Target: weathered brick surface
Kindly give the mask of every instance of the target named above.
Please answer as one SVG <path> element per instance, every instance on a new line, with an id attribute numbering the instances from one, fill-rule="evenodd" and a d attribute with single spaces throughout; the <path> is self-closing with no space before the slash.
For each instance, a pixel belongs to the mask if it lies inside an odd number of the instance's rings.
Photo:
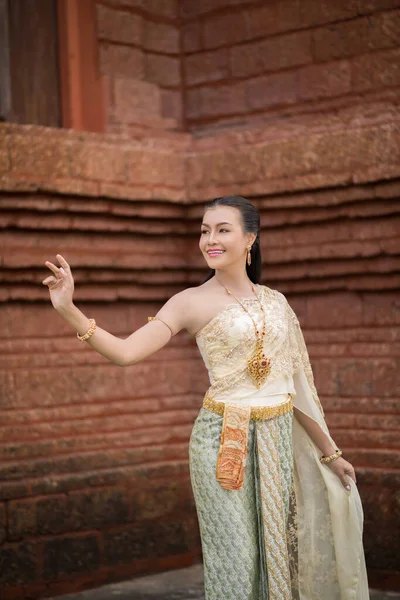
<path id="1" fill-rule="evenodd" d="M 229 53 L 228 49 L 224 48 L 215 51 L 205 52 L 190 55 L 186 58 L 184 67 L 186 75 L 186 80 L 189 85 L 224 79 L 230 75 Z"/>
<path id="2" fill-rule="evenodd" d="M 400 49 L 388 50 L 361 56 L 352 61 L 352 73 L 353 89 L 356 91 L 362 91 L 372 89 L 378 89 L 384 87 L 391 87 L 400 85 Z"/>
<path id="3" fill-rule="evenodd" d="M 258 3 L 242 0 L 181 0 L 179 18 L 183 21 L 179 39 L 177 1 L 110 0 L 97 6 L 100 66 L 107 78 L 109 130 L 115 134 L 103 136 L 1 124 L 2 209 L 0 219 L 0 401 L 0 502 L 1 580 L 12 597 L 23 597 L 16 591 L 23 583 L 32 598 L 52 589 L 59 593 L 143 570 L 199 557 L 200 547 L 188 465 L 188 440 L 208 379 L 194 344 L 186 333 L 176 337 L 154 357 L 126 369 L 116 368 L 81 343 L 50 306 L 42 282 L 45 261 L 61 251 L 70 260 L 76 281 L 76 298 L 81 309 L 114 335 L 125 337 L 143 325 L 172 294 L 198 284 L 207 270 L 198 249 L 198 229 L 204 200 L 226 193 L 248 194 L 260 210 L 262 229 L 263 283 L 286 294 L 302 324 L 319 392 L 333 437 L 356 468 L 366 516 L 364 537 L 369 573 L 378 582 L 397 581 L 397 544 L 392 535 L 399 512 L 399 370 L 400 350 L 398 216 L 400 142 L 398 102 L 398 2 L 391 0 Z M 177 125 L 173 120 L 187 121 L 194 134 L 168 131 Z"/>
<path id="4" fill-rule="evenodd" d="M 182 24 L 180 32 L 181 32 L 183 48 L 185 52 L 191 52 L 196 51 L 201 49 L 202 45 L 202 35 L 203 31 L 202 24 L 198 21 L 193 21 Z"/>
<path id="5" fill-rule="evenodd" d="M 141 16 L 128 11 L 123 11 L 117 10 L 98 4 L 97 7 L 97 30 L 99 38 L 104 40 L 117 42 L 129 45 L 141 45 L 143 34 L 143 20 Z"/>
<path id="6" fill-rule="evenodd" d="M 273 71 L 277 71 L 304 64 L 310 63 L 312 59 L 311 52 L 311 37 L 309 32 L 301 32 L 285 35 L 259 42 L 255 42 L 246 45 L 233 47 L 231 56 L 232 64 L 232 71 L 234 76 L 243 77 L 248 77 L 258 75 L 264 72 Z"/>
<path id="7" fill-rule="evenodd" d="M 308 110 L 307 103 L 314 102 L 317 111 L 324 107 L 325 99 L 338 106 L 344 102 L 356 106 L 361 100 L 354 95 L 366 91 L 372 94 L 385 87 L 399 87 L 398 66 L 398 2 L 385 2 L 378 6 L 373 2 L 366 5 L 355 0 L 348 2 L 294 2 L 290 0 L 265 6 L 247 6 L 246 2 L 222 3 L 210 0 L 200 9 L 189 4 L 182 8 L 184 20 L 183 38 L 185 58 L 184 83 L 190 89 L 186 94 L 186 115 L 190 125 L 207 129 L 216 123 L 230 123 L 233 115 L 240 115 L 241 123 L 254 121 L 262 112 L 268 115 L 271 111 L 286 118 L 289 111 Z M 220 80 L 224 81 L 225 98 L 218 111 L 208 109 L 208 97 L 220 94 Z M 243 105 L 237 106 L 238 87 L 235 78 L 244 80 L 247 98 Z M 204 84 L 199 90 L 190 88 Z"/>
<path id="8" fill-rule="evenodd" d="M 145 23 L 143 39 L 145 49 L 152 51 L 169 54 L 179 54 L 179 29 L 175 26 L 163 23 L 146 20 Z"/>
<path id="9" fill-rule="evenodd" d="M 101 73 L 105 75 L 112 75 L 135 78 L 144 78 L 145 72 L 145 66 L 144 62 L 145 58 L 142 49 L 129 46 L 120 46 L 105 42 L 100 45 L 100 65 Z"/>
<path id="10" fill-rule="evenodd" d="M 183 114 L 182 95 L 180 90 L 171 90 L 163 89 L 161 92 L 161 112 L 162 116 L 167 118 L 171 118 L 175 120 L 179 123 L 183 120 Z"/>
<path id="11" fill-rule="evenodd" d="M 161 104 L 160 89 L 154 84 L 137 79 L 131 78 L 114 78 L 111 91 L 113 108 L 111 113 L 112 119 L 120 123 L 134 123 L 139 119 L 143 117 L 156 119 L 160 116 L 161 110 Z"/>
<path id="12" fill-rule="evenodd" d="M 398 46 L 398 33 L 400 25 L 400 10 L 395 10 L 366 17 L 317 29 L 313 35 L 314 52 L 316 60 L 327 61 L 339 58 L 355 56 L 376 50 Z"/>
<path id="13" fill-rule="evenodd" d="M 178 58 L 172 56 L 159 54 L 152 54 L 148 53 L 145 57 L 145 77 L 148 81 L 159 84 L 164 87 L 177 87 L 180 83 L 180 62 Z"/>
<path id="14" fill-rule="evenodd" d="M 57 538 L 45 542 L 43 550 L 43 579 L 52 580 L 68 575 L 75 575 L 92 572 L 99 568 L 100 564 L 100 552 L 98 536 L 94 535 Z"/>
<path id="15" fill-rule="evenodd" d="M 23 135 L 16 135 L 12 137 L 12 143 L 10 147 L 11 174 L 17 173 L 19 177 L 25 175 L 34 175 L 37 177 L 53 177 L 69 177 L 69 149 L 68 144 L 60 144 L 58 140 L 45 139 L 38 137 L 33 140 L 32 137 Z"/>
<path id="16" fill-rule="evenodd" d="M 345 61 L 339 61 L 320 65 L 311 65 L 298 71 L 298 99 L 307 100 L 321 98 L 326 98 L 344 95 L 351 91 L 351 67 L 349 63 Z"/>

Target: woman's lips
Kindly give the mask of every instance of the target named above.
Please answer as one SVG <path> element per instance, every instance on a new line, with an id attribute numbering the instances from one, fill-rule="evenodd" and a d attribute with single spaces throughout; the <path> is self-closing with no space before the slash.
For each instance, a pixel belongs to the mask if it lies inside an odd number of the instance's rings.
<path id="1" fill-rule="evenodd" d="M 208 256 L 211 257 L 216 257 L 221 255 L 225 252 L 224 251 L 222 251 L 217 252 L 207 252 Z"/>

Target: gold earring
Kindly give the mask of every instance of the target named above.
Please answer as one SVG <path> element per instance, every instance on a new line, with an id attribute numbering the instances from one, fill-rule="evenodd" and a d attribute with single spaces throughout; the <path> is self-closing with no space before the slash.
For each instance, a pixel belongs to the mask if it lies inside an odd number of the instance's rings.
<path id="1" fill-rule="evenodd" d="M 251 256 L 250 249 L 251 251 L 251 246 L 248 246 L 247 249 L 247 263 L 250 267 L 251 261 Z"/>

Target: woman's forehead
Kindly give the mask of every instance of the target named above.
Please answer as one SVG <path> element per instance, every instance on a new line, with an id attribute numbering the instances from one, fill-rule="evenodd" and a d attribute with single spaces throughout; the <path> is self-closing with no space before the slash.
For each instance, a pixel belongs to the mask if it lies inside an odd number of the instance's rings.
<path id="1" fill-rule="evenodd" d="M 212 209 L 208 209 L 204 214 L 203 218 L 203 222 L 209 225 L 213 225 L 222 222 L 227 222 L 232 224 L 236 224 L 240 223 L 240 211 L 234 207 L 224 206 L 218 206 Z"/>

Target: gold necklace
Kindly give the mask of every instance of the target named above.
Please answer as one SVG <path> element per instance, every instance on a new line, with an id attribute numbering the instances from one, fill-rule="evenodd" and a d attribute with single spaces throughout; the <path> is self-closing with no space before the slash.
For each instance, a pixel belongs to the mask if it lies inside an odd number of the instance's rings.
<path id="1" fill-rule="evenodd" d="M 252 284 L 252 289 L 259 303 L 264 318 L 263 323 L 263 327 L 261 335 L 256 324 L 251 314 L 231 291 L 226 288 L 223 284 L 219 284 L 225 289 L 228 294 L 233 296 L 242 307 L 249 315 L 254 325 L 256 336 L 256 347 L 254 352 L 250 359 L 247 360 L 247 365 L 248 371 L 254 382 L 257 387 L 260 388 L 266 380 L 271 370 L 270 359 L 266 357 L 263 351 L 263 343 L 265 335 L 266 325 L 266 316 L 262 305 L 253 285 Z"/>

